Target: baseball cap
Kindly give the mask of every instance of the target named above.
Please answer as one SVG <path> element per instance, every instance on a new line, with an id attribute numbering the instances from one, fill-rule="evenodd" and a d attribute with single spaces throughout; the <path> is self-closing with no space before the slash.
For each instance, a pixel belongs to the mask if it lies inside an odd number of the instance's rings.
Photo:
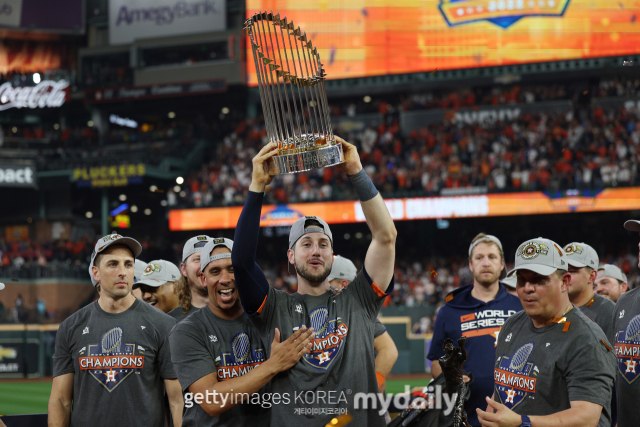
<path id="1" fill-rule="evenodd" d="M 597 269 L 599 264 L 599 258 L 597 252 L 590 246 L 584 243 L 578 242 L 574 242 L 565 246 L 564 250 L 568 260 L 569 265 L 579 268 L 586 267 L 590 267 L 593 269 Z"/>
<path id="2" fill-rule="evenodd" d="M 142 260 L 136 259 L 135 260 L 135 261 L 134 282 L 140 280 L 141 280 L 144 271 L 148 264 Z"/>
<path id="3" fill-rule="evenodd" d="M 91 265 L 93 265 L 96 256 L 110 246 L 114 244 L 123 245 L 128 247 L 132 252 L 135 258 L 139 256 L 142 251 L 142 247 L 138 241 L 132 238 L 128 237 L 124 237 L 118 234 L 114 233 L 113 234 L 107 235 L 98 240 L 95 245 L 94 250 L 91 256 Z"/>
<path id="4" fill-rule="evenodd" d="M 186 262 L 186 259 L 193 254 L 201 251 L 204 247 L 211 239 L 211 237 L 204 235 L 200 235 L 191 238 L 186 242 L 183 248 L 182 263 Z"/>
<path id="5" fill-rule="evenodd" d="M 334 279 L 346 280 L 350 281 L 354 280 L 357 274 L 357 270 L 356 267 L 352 261 L 339 255 L 333 256 L 333 262 L 332 269 L 328 277 L 329 282 Z"/>
<path id="6" fill-rule="evenodd" d="M 636 220 L 627 220 L 624 224 L 624 228 L 628 230 L 633 231 L 640 232 L 640 221 Z"/>
<path id="7" fill-rule="evenodd" d="M 621 269 L 614 265 L 609 264 L 605 264 L 599 268 L 597 278 L 606 277 L 610 277 L 616 279 L 621 282 L 628 282 L 626 275 L 621 271 Z"/>
<path id="8" fill-rule="evenodd" d="M 508 287 L 516 289 L 517 285 L 517 272 L 513 270 L 512 274 L 509 275 L 501 280 L 499 281 Z"/>
<path id="9" fill-rule="evenodd" d="M 175 264 L 165 260 L 155 260 L 148 263 L 141 276 L 141 279 L 134 283 L 133 288 L 136 288 L 143 284 L 154 287 L 158 287 L 168 282 L 173 282 L 177 280 L 181 277 L 181 272 Z"/>
<path id="10" fill-rule="evenodd" d="M 556 243 L 551 240 L 540 237 L 539 238 L 527 240 L 518 247 L 515 257 L 515 265 L 508 275 L 510 275 L 514 272 L 520 270 L 529 270 L 544 276 L 550 275 L 559 269 L 564 270 L 568 269 L 567 258 L 562 248 Z"/>
<path id="11" fill-rule="evenodd" d="M 219 246 L 223 246 L 232 251 L 233 245 L 233 241 L 229 239 L 225 238 L 212 238 L 202 249 L 200 264 L 201 273 L 203 272 L 207 265 L 211 262 L 220 259 L 231 258 L 231 253 L 224 253 L 213 255 L 210 254 L 215 248 Z"/>
<path id="12" fill-rule="evenodd" d="M 291 227 L 289 238 L 289 249 L 292 249 L 296 242 L 305 234 L 317 232 L 324 233 L 329 239 L 333 247 L 333 243 L 332 234 L 328 224 L 320 218 L 316 216 L 306 216 L 297 220 Z M 320 227 L 316 226 L 306 227 L 306 223 L 312 220 L 316 221 L 322 226 Z"/>

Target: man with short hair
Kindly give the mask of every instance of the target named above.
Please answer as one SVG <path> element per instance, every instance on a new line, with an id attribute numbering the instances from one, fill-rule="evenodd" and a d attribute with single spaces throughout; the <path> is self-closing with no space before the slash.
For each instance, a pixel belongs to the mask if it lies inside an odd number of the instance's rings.
<path id="1" fill-rule="evenodd" d="M 595 294 L 593 290 L 594 282 L 597 276 L 597 269 L 599 262 L 599 258 L 596 252 L 591 246 L 581 242 L 573 242 L 565 246 L 564 251 L 567 257 L 568 269 L 571 279 L 568 290 L 568 296 L 571 303 L 578 308 L 593 321 L 600 326 L 609 340 L 612 334 L 612 315 L 614 308 L 614 304 L 609 300 L 599 295 Z"/>
<path id="2" fill-rule="evenodd" d="M 289 236 L 287 255 L 289 264 L 294 266 L 298 282 L 298 293 L 288 294 L 271 287 L 255 259 L 258 243 L 262 202 L 265 189 L 272 179 L 265 170 L 265 162 L 271 161 L 278 152 L 278 144 L 270 142 L 253 159 L 252 180 L 244 207 L 236 228 L 232 259 L 239 294 L 245 311 L 268 341 L 272 338 L 274 328 L 278 327 L 285 338 L 301 327 L 312 326 L 316 332 L 313 347 L 289 372 L 275 376 L 271 383 L 272 393 L 299 395 L 304 391 L 307 398 L 284 402 L 271 408 L 271 424 L 275 426 L 304 425 L 325 425 L 338 415 L 348 412 L 353 418 L 350 427 L 376 427 L 385 425 L 384 418 L 379 415 L 378 410 L 359 401 L 365 393 L 373 399 L 378 391 L 372 338 L 375 320 L 388 292 L 392 292 L 395 255 L 396 229 L 384 201 L 363 168 L 355 146 L 336 136 L 336 142 L 342 145 L 345 162 L 334 167 L 346 173 L 360 200 L 360 206 L 373 236 L 365 258 L 363 269 L 346 289 L 336 295 L 331 291 L 328 280 L 333 260 L 333 242 L 331 230 L 325 221 L 315 216 L 302 217 L 293 224 Z"/>
<path id="3" fill-rule="evenodd" d="M 209 300 L 207 290 L 203 286 L 200 279 L 200 254 L 205 245 L 212 239 L 208 236 L 202 235 L 191 237 L 183 246 L 182 261 L 180 266 L 181 276 L 179 280 L 176 284 L 175 291 L 179 301 L 179 306 L 168 313 L 179 322 L 194 311 L 207 305 Z"/>
<path id="4" fill-rule="evenodd" d="M 635 288 L 621 295 L 616 303 L 613 315 L 614 333 L 612 339 L 617 357 L 616 389 L 618 416 L 618 427 L 634 427 L 638 425 L 638 402 L 640 402 L 640 382 L 637 378 L 640 374 L 640 324 L 640 288 Z M 640 221 L 634 220 L 625 221 L 624 227 L 628 230 L 640 233 Z"/>
<path id="5" fill-rule="evenodd" d="M 374 334 L 375 368 L 379 391 L 384 392 L 386 384 L 386 378 L 390 373 L 398 357 L 398 351 L 393 340 L 380 320 L 376 317 L 375 322 Z M 357 277 L 357 269 L 352 261 L 339 255 L 335 255 L 333 261 L 331 272 L 328 277 L 329 283 L 334 292 L 340 292 Z"/>
<path id="6" fill-rule="evenodd" d="M 167 314 L 178 307 L 178 298 L 174 290 L 175 283 L 181 276 L 181 272 L 175 264 L 165 260 L 155 260 L 148 263 L 143 272 L 141 279 L 134 283 L 133 288 L 141 291 L 143 301 L 159 309 Z"/>
<path id="7" fill-rule="evenodd" d="M 457 289 L 446 296 L 444 306 L 439 310 L 434 327 L 434 331 L 427 358 L 432 361 L 431 370 L 433 378 L 438 377 L 442 371 L 438 360 L 445 354 L 442 348 L 447 337 L 455 342 L 462 337 L 466 337 L 465 347 L 468 357 L 464 364 L 464 370 L 473 374 L 473 382 L 469 383 L 470 397 L 465 403 L 469 426 L 480 426 L 475 409 L 484 403 L 484 397 L 492 394 L 493 382 L 494 349 L 500 328 L 509 317 L 522 310 L 522 306 L 518 298 L 509 294 L 500 283 L 500 276 L 504 268 L 504 255 L 501 242 L 497 237 L 480 233 L 471 242 L 468 253 L 470 269 L 474 279 L 472 284 Z"/>
<path id="8" fill-rule="evenodd" d="M 284 342 L 280 342 L 280 333 L 276 329 L 271 346 L 271 357 L 267 360 L 259 333 L 244 313 L 236 289 L 235 278 L 230 257 L 234 241 L 221 238 L 210 240 L 200 252 L 201 280 L 209 296 L 208 306 L 196 311 L 182 321 L 171 331 L 170 340 L 175 367 L 185 395 L 185 409 L 183 427 L 220 426 L 241 427 L 245 426 L 268 425 L 265 421 L 268 417 L 267 406 L 261 404 L 259 392 L 275 375 L 289 369 L 308 351 L 313 329 L 301 328 Z M 199 394 L 204 398 L 196 398 Z"/>
<path id="9" fill-rule="evenodd" d="M 134 259 L 143 250 L 136 240 L 113 233 L 98 240 L 91 259 L 93 280 L 100 283 L 100 296 L 98 300 L 81 309 L 62 322 L 57 333 L 53 361 L 53 383 L 48 407 L 49 427 L 76 425 L 107 426 L 131 424 L 132 420 L 139 419 L 147 426 L 162 427 L 165 422 L 163 391 L 167 392 L 174 426 L 181 426 L 183 403 L 180 388 L 171 360 L 168 337 L 175 320 L 131 295 L 134 273 Z"/>
<path id="10" fill-rule="evenodd" d="M 626 276 L 616 265 L 606 264 L 598 269 L 598 274 L 594 284 L 594 292 L 597 294 L 609 299 L 615 303 L 620 297 L 624 293 L 628 290 L 628 281 Z"/>
<path id="11" fill-rule="evenodd" d="M 501 329 L 495 354 L 495 384 L 493 399 L 486 397 L 487 411 L 476 409 L 478 417 L 483 426 L 520 427 L 579 427 L 590 426 L 607 427 L 611 425 L 610 406 L 615 368 L 615 356 L 603 331 L 580 310 L 575 309 L 567 297 L 571 276 L 567 273 L 568 261 L 562 248 L 550 239 L 537 238 L 523 242 L 516 251 L 514 271 L 518 272 L 517 290 L 524 310 L 509 318 Z"/>

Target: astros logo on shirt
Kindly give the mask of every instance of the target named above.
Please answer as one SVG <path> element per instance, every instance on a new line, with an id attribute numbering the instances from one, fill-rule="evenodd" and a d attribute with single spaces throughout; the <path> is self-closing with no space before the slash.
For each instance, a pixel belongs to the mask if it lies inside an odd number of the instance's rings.
<path id="1" fill-rule="evenodd" d="M 144 353 L 145 349 L 135 343 L 123 343 L 123 329 L 120 327 L 114 327 L 103 334 L 102 338 L 100 343 L 90 344 L 79 351 L 79 363 L 81 371 L 86 371 L 100 383 L 110 393 L 128 377 L 134 372 L 142 370 L 144 366 Z"/>
<path id="2" fill-rule="evenodd" d="M 265 361 L 264 352 L 264 348 L 251 348 L 251 343 L 247 332 L 240 332 L 231 339 L 231 352 L 222 352 L 221 357 L 216 358 L 217 372 L 217 376 L 219 381 L 229 380 L 244 375 Z"/>
<path id="3" fill-rule="evenodd" d="M 621 377 L 629 384 L 631 384 L 636 381 L 640 372 L 640 314 L 633 317 L 629 322 L 625 330 L 618 331 L 616 335 L 615 352 L 618 362 L 618 370 Z"/>
<path id="4" fill-rule="evenodd" d="M 310 327 L 313 327 L 315 332 L 315 339 L 312 340 L 312 347 L 302 360 L 306 363 L 317 369 L 324 370 L 328 370 L 333 364 L 341 350 L 348 333 L 348 326 L 338 317 L 334 319 L 329 319 L 328 314 L 328 309 L 325 307 L 319 307 L 309 313 L 309 321 Z"/>
<path id="5" fill-rule="evenodd" d="M 498 359 L 494 370 L 495 390 L 496 394 L 504 405 L 511 409 L 517 406 L 531 393 L 535 393 L 538 371 L 535 362 L 528 360 L 534 346 L 534 342 L 530 342 L 523 345 L 516 350 L 512 356 L 505 355 Z"/>

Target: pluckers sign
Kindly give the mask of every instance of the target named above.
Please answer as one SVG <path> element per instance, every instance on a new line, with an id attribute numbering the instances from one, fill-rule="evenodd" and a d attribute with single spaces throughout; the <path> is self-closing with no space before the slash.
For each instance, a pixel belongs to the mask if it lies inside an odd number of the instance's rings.
<path id="1" fill-rule="evenodd" d="M 61 107 L 67 99 L 69 83 L 65 80 L 61 80 L 57 82 L 45 80 L 34 86 L 24 86 L 14 87 L 10 82 L 6 82 L 0 85 L 0 111 L 6 110 L 12 108 L 28 108 L 32 109 L 49 107 L 54 108 Z"/>
<path id="2" fill-rule="evenodd" d="M 92 167 L 88 168 L 80 168 L 74 169 L 72 179 L 76 183 L 78 187 L 94 187 L 92 188 L 126 186 L 130 184 L 138 184 L 142 183 L 142 179 L 146 172 L 145 164 L 127 164 L 125 165 Z"/>

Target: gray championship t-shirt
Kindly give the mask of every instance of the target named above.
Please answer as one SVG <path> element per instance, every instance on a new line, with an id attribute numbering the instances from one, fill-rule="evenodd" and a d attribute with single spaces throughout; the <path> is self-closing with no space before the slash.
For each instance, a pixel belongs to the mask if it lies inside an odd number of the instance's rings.
<path id="1" fill-rule="evenodd" d="M 171 332 L 169 339 L 173 355 L 172 359 L 185 396 L 185 408 L 182 427 L 219 426 L 237 427 L 263 425 L 268 426 L 268 410 L 262 408 L 257 399 L 261 399 L 261 395 L 257 393 L 253 396 L 236 394 L 226 397 L 226 401 L 243 402 L 214 418 L 207 414 L 191 395 L 186 394 L 193 383 L 212 373 L 216 373 L 218 382 L 235 379 L 247 373 L 265 361 L 265 352 L 258 332 L 244 313 L 236 319 L 231 320 L 218 317 L 207 307 L 203 307 L 175 326 Z M 221 395 L 217 395 L 215 399 L 223 404 Z"/>
<path id="2" fill-rule="evenodd" d="M 174 309 L 168 312 L 167 314 L 172 317 L 178 322 L 180 322 L 188 316 L 193 313 L 200 309 L 193 306 L 191 306 L 190 310 L 185 313 L 182 307 L 183 306 L 179 306 Z"/>
<path id="3" fill-rule="evenodd" d="M 374 339 L 386 332 L 386 328 L 378 318 L 376 318 L 374 328 Z"/>
<path id="4" fill-rule="evenodd" d="M 618 427 L 635 427 L 639 425 L 640 419 L 640 412 L 638 408 L 640 403 L 640 288 L 636 288 L 621 295 L 615 306 L 613 315 L 614 331 L 613 341 L 617 358 L 616 381 L 616 389 L 618 416 Z"/>
<path id="5" fill-rule="evenodd" d="M 586 401 L 601 405 L 603 408 L 598 427 L 609 427 L 611 423 L 610 406 L 615 369 L 615 356 L 602 330 L 579 310 L 574 308 L 565 315 L 566 323 L 556 323 L 540 328 L 535 328 L 531 320 L 523 310 L 507 320 L 499 333 L 494 372 L 495 385 L 494 390 L 495 400 L 505 405 L 520 415 L 541 416 L 553 414 L 570 408 L 570 401 Z"/>
<path id="6" fill-rule="evenodd" d="M 81 309 L 62 322 L 57 333 L 53 361 L 53 377 L 74 373 L 73 404 L 70 426 L 102 426 L 129 425 L 138 421 L 146 426 L 163 427 L 165 423 L 165 408 L 163 402 L 164 385 L 163 379 L 177 379 L 171 360 L 168 334 L 176 322 L 166 314 L 138 299 L 125 312 L 114 314 L 103 311 L 97 301 Z"/>
<path id="7" fill-rule="evenodd" d="M 348 412 L 354 417 L 349 427 L 373 427 L 385 425 L 385 420 L 373 407 L 374 393 L 378 393 L 373 343 L 375 320 L 386 296 L 376 286 L 371 284 L 362 272 L 339 294 L 329 291 L 319 296 L 288 294 L 271 287 L 260 312 L 249 318 L 260 330 L 264 340 L 269 343 L 273 340 L 274 328 L 280 328 L 282 342 L 301 326 L 313 327 L 316 334 L 312 349 L 291 369 L 277 375 L 271 382 L 271 393 L 282 400 L 271 408 L 271 426 L 295 426 L 299 425 L 320 426 L 328 423 L 336 416 Z M 363 393 L 370 393 L 369 398 Z"/>
<path id="8" fill-rule="evenodd" d="M 610 300 L 599 295 L 595 294 L 593 298 L 587 303 L 579 308 L 583 313 L 601 327 L 607 338 L 609 343 L 611 343 L 611 338 L 613 334 L 613 323 L 612 318 L 615 307 L 615 304 Z"/>

